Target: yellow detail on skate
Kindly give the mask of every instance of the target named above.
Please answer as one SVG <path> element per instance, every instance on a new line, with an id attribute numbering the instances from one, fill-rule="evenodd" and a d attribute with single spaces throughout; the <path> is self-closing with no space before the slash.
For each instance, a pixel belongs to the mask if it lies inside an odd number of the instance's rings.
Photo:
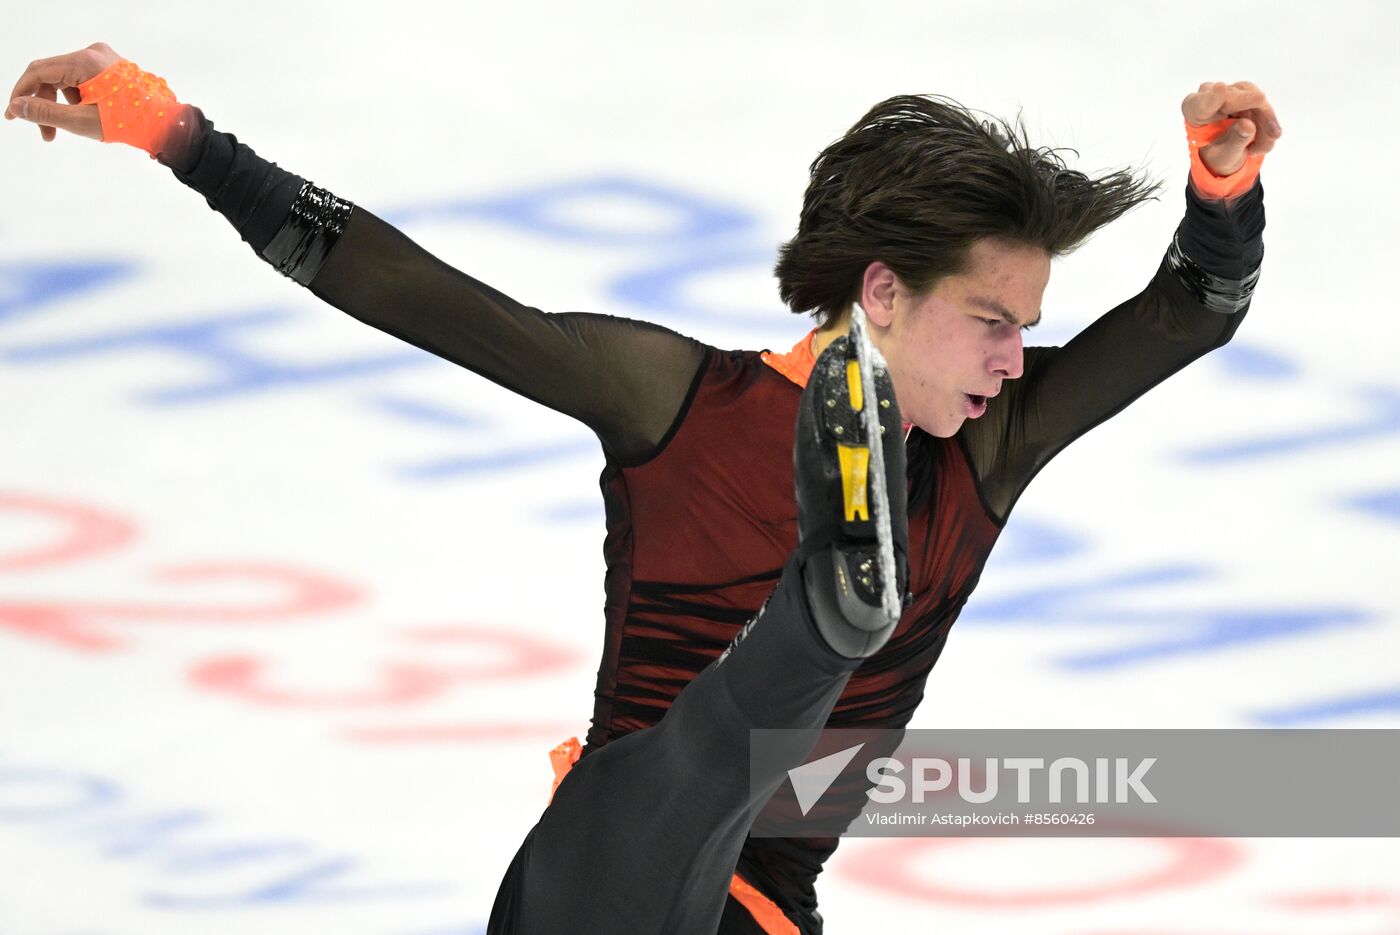
<path id="1" fill-rule="evenodd" d="M 847 360 L 846 373 L 852 409 L 858 412 L 863 409 L 863 390 L 860 373 L 859 362 L 855 360 Z"/>
<path id="2" fill-rule="evenodd" d="M 845 518 L 848 523 L 854 521 L 859 513 L 859 519 L 866 521 L 870 519 L 867 498 L 867 479 L 869 460 L 869 448 L 864 446 L 837 445 L 842 478 L 845 509 Z"/>

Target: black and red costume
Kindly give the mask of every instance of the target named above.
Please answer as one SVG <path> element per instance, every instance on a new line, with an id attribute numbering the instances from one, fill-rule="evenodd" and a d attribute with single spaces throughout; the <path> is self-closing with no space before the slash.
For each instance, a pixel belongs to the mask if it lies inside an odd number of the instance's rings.
<path id="1" fill-rule="evenodd" d="M 518 302 L 442 262 L 360 205 L 355 207 L 338 239 L 306 285 L 315 295 L 354 317 L 585 423 L 597 433 L 607 459 L 600 482 L 606 506 L 604 641 L 591 723 L 580 763 L 620 738 L 657 724 L 682 690 L 719 655 L 770 595 L 797 543 L 792 457 L 794 421 L 805 366 L 802 342 L 788 355 L 718 349 L 653 324 L 595 314 L 544 312 Z M 1230 340 L 1249 303 L 1223 309 L 1195 286 L 1182 264 L 1222 281 L 1252 281 L 1262 260 L 1263 188 L 1259 183 L 1230 202 L 1202 199 L 1188 184 L 1186 213 L 1167 256 L 1142 291 L 1111 309 L 1062 347 L 1028 347 L 1023 377 L 1007 381 L 982 418 L 967 421 L 953 438 L 937 438 L 915 428 L 908 439 L 910 588 L 914 599 L 887 645 L 852 671 L 829 716 L 830 727 L 905 726 L 923 697 L 924 686 L 1017 498 L 1040 469 L 1065 446 L 1198 357 Z M 263 257 L 308 183 L 268 163 L 200 115 L 188 147 L 160 158 L 231 220 L 251 247 Z M 837 839 L 752 839 L 742 845 L 736 870 L 806 935 L 821 931 L 814 884 Z M 732 898 L 719 929 L 728 933 L 764 931 Z M 646 817 L 614 814 L 605 821 L 643 821 Z M 511 930 L 503 914 L 492 930 Z M 510 878 L 502 890 L 508 911 Z"/>

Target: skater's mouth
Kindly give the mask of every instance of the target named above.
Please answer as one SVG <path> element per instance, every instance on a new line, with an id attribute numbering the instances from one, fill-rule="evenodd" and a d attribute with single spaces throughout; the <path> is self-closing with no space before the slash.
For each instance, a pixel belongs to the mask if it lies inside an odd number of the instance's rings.
<path id="1" fill-rule="evenodd" d="M 968 418 L 977 418 L 985 414 L 987 403 L 989 397 L 983 395 L 969 394 L 964 394 L 966 403 L 966 414 Z"/>

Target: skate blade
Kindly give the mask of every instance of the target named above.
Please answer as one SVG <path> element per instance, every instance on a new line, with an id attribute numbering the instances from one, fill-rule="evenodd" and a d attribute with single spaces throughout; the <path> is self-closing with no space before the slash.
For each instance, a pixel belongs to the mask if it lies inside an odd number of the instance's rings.
<path id="1" fill-rule="evenodd" d="M 857 358 L 847 363 L 848 391 L 853 409 L 862 414 L 865 439 L 868 443 L 859 472 L 868 483 L 859 484 L 861 505 L 868 519 L 870 504 L 865 501 L 867 487 L 874 506 L 874 519 L 879 558 L 881 566 L 881 604 L 889 624 L 895 623 L 902 613 L 902 602 L 898 587 L 885 466 L 878 405 L 863 406 L 864 400 L 879 400 L 875 383 L 875 369 L 888 370 L 883 357 L 870 341 L 864 311 L 858 302 L 853 307 L 849 342 Z M 848 488 L 847 499 L 849 518 L 852 495 Z M 852 457 L 852 474 L 854 479 L 856 458 Z M 846 474 L 843 459 L 843 481 Z"/>

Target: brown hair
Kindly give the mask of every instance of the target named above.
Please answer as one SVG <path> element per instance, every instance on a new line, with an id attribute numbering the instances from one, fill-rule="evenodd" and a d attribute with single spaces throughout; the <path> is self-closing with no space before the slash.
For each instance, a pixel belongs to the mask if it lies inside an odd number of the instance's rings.
<path id="1" fill-rule="evenodd" d="M 1019 115 L 1015 126 L 997 118 L 982 122 L 965 106 L 940 95 L 900 95 L 881 102 L 812 163 L 797 235 L 781 247 L 775 270 L 782 300 L 796 313 L 811 311 L 824 325 L 856 301 L 864 270 L 874 259 L 884 261 L 915 294 L 930 291 L 942 277 L 966 271 L 973 242 L 989 237 L 1041 247 L 1053 258 L 1072 252 L 1094 232 L 1155 195 L 1162 186 L 1123 170 L 1094 179 L 1068 168 L 1055 149 L 1031 147 Z"/>

